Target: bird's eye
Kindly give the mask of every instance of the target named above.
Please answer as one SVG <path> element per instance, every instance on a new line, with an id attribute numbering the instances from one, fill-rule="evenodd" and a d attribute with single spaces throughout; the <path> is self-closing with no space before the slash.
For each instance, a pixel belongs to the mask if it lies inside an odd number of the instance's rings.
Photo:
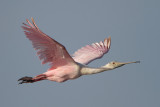
<path id="1" fill-rule="evenodd" d="M 114 64 L 115 64 L 115 62 L 111 63 Z"/>

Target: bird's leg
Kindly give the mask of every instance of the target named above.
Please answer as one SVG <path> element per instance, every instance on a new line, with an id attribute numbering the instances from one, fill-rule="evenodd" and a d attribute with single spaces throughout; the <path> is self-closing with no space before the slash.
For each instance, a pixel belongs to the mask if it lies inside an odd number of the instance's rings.
<path id="1" fill-rule="evenodd" d="M 18 81 L 22 81 L 18 84 L 28 83 L 32 83 L 35 82 L 46 79 L 46 75 L 45 74 L 42 74 L 38 75 L 35 77 L 34 78 L 25 76 L 25 77 L 20 78 Z"/>

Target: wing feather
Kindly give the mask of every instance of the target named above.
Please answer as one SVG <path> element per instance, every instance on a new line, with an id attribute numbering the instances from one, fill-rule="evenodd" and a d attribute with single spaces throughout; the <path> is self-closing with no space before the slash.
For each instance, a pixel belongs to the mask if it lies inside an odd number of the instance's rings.
<path id="1" fill-rule="evenodd" d="M 111 42 L 111 37 L 107 38 L 105 38 L 104 42 L 100 41 L 99 43 L 94 43 L 90 45 L 85 45 L 87 46 L 83 47 L 77 51 L 73 54 L 73 59 L 77 62 L 83 64 L 87 64 L 94 60 L 98 58 L 100 58 L 109 51 Z"/>
<path id="2" fill-rule="evenodd" d="M 40 30 L 35 23 L 35 22 L 32 17 L 31 20 L 32 20 L 32 24 L 28 19 L 26 20 L 28 24 L 23 23 L 22 29 L 23 27 L 24 31 L 24 32 L 26 36 L 32 43 L 34 49 L 37 50 L 37 55 L 38 55 L 40 60 L 42 60 L 42 64 L 50 63 L 51 67 L 50 70 L 54 65 L 54 69 L 56 67 L 62 66 L 66 64 L 70 64 L 75 62 L 74 61 L 70 55 L 68 53 L 65 47 L 47 35 Z"/>

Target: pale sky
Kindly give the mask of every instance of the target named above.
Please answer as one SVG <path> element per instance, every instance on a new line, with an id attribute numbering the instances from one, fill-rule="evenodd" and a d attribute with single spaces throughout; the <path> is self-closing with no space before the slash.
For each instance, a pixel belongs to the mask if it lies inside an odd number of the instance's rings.
<path id="1" fill-rule="evenodd" d="M 159 69 L 160 53 L 159 45 L 160 46 L 160 0 L 15 0 L 11 1 L 5 0 L 1 0 L 0 3 L 0 68 L 0 106 L 3 107 L 160 107 L 160 71 Z M 106 37 L 111 36 L 111 48 L 108 54 L 107 54 L 101 59 L 92 62 L 89 66 L 96 67 L 102 66 L 109 62 L 114 60 L 123 62 L 140 60 L 141 64 L 132 64 L 121 67 L 111 71 L 107 71 L 96 75 L 83 76 L 75 80 L 68 81 L 63 83 L 59 83 L 48 81 L 43 81 L 31 84 L 18 85 L 18 79 L 24 76 L 35 76 L 44 72 L 48 69 L 48 65 L 42 65 L 36 54 L 35 50 L 33 49 L 30 41 L 25 36 L 21 28 L 22 22 L 25 22 L 25 18 L 33 17 L 41 30 L 65 46 L 71 55 L 78 49 L 88 44 L 101 41 Z"/>

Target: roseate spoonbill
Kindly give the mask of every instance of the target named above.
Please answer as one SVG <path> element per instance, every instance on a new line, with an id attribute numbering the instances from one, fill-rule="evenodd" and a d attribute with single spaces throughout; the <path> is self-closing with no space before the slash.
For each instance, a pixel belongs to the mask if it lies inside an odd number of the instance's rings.
<path id="1" fill-rule="evenodd" d="M 25 20 L 29 23 L 27 24 L 23 23 L 22 27 L 26 36 L 32 43 L 34 49 L 38 51 L 37 54 L 42 61 L 42 65 L 43 64 L 49 63 L 51 67 L 44 73 L 34 77 L 28 77 L 26 76 L 19 79 L 20 83 L 18 84 L 27 83 L 31 83 L 36 82 L 42 80 L 48 80 L 58 82 L 65 82 L 63 81 L 75 79 L 83 75 L 86 75 L 99 73 L 117 68 L 122 66 L 126 64 L 134 63 L 138 63 L 139 61 L 123 63 L 124 62 L 116 62 L 114 61 L 107 64 L 101 67 L 97 68 L 88 67 L 87 64 L 94 60 L 98 58 L 100 58 L 106 53 L 109 51 L 111 43 L 111 37 L 107 38 L 102 42 L 102 41 L 98 43 L 94 43 L 81 48 L 73 54 L 73 57 L 71 57 L 64 46 L 41 31 L 37 26 L 33 18 L 31 18 L 32 22 L 32 23 L 27 19 Z"/>

